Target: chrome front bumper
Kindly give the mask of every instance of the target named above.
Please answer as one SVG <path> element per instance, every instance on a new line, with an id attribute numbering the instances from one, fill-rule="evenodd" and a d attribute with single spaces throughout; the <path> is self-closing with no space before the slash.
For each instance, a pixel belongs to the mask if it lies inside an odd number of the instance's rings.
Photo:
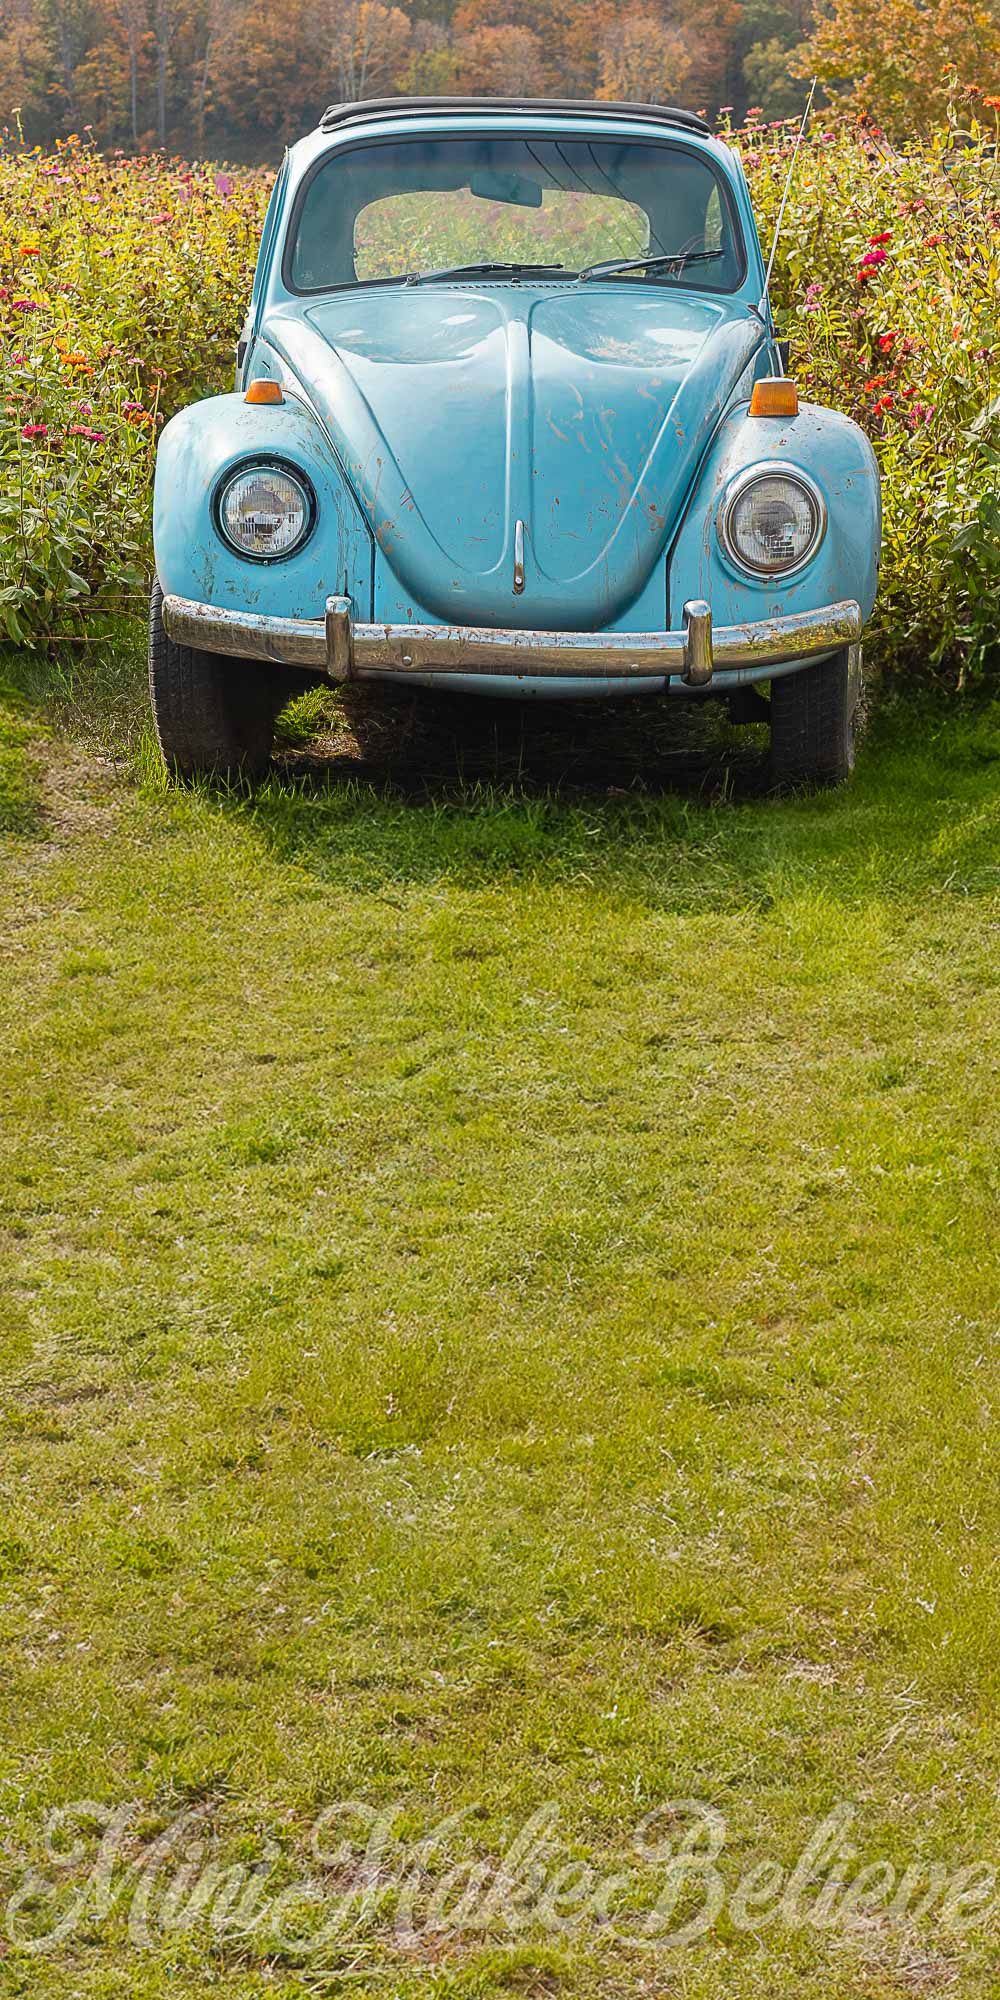
<path id="1" fill-rule="evenodd" d="M 685 604 L 683 630 L 645 633 L 605 632 L 597 634 L 436 625 L 354 623 L 349 598 L 329 597 L 324 621 L 292 620 L 222 608 L 166 594 L 162 612 L 167 631 L 174 641 L 216 653 L 313 669 L 336 681 L 401 676 L 504 676 L 518 679 L 627 680 L 664 678 L 677 692 L 712 687 L 723 689 L 770 678 L 859 641 L 863 621 L 858 603 L 848 599 L 817 610 L 741 625 L 713 628 L 711 606 L 695 599 Z"/>

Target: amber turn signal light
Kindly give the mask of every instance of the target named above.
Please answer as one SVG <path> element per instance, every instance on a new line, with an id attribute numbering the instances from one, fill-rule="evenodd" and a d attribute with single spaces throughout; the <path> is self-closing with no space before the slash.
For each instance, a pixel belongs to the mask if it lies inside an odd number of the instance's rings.
<path id="1" fill-rule="evenodd" d="M 280 385 L 274 381 L 261 379 L 250 383 L 245 395 L 245 402 L 254 405 L 274 405 L 283 403 L 284 397 Z"/>
<path id="2" fill-rule="evenodd" d="M 760 379 L 754 384 L 750 400 L 749 413 L 752 417 L 776 416 L 781 417 L 792 417 L 798 413 L 799 404 L 796 384 L 790 379 L 782 377 Z"/>

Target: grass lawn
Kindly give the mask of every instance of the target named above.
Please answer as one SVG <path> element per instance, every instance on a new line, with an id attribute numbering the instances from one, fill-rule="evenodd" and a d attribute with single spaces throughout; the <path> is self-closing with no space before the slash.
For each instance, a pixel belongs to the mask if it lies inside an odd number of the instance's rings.
<path id="1" fill-rule="evenodd" d="M 123 644 L 83 693 L 10 695 L 0 712 L 3 1365 L 0 1387 L 0 1801 L 3 1874 L 19 1905 L 0 1937 L 0 1994 L 87 2000 L 300 2000 L 317 1992 L 478 2000 L 509 1994 L 735 2000 L 997 1993 L 997 1897 L 976 1921 L 859 1910 L 855 1922 L 739 1921 L 728 1903 L 702 1938 L 658 1949 L 646 1925 L 664 1870 L 636 1854 L 636 1828 L 664 1801 L 698 1800 L 724 1817 L 726 1888 L 754 1861 L 791 1868 L 825 1814 L 854 1807 L 842 1878 L 863 1867 L 1000 1862 L 997 1132 L 1000 714 L 884 719 L 844 794 L 778 802 L 691 779 L 627 790 L 628 741 L 600 718 L 611 786 L 575 757 L 572 717 L 540 735 L 492 712 L 419 783 L 377 768 L 399 711 L 354 718 L 375 745 L 357 775 L 322 780 L 301 756 L 257 794 L 165 790 L 143 738 L 135 654 Z M 459 1863 L 494 1863 L 545 1805 L 563 1856 L 619 1883 L 575 1924 L 400 1929 L 387 1896 L 315 1952 L 300 1950 L 316 1816 L 341 1801 L 398 1809 L 395 1837 L 412 1845 L 461 1814 L 426 1854 L 421 1896 Z M 98 1842 L 46 1856 L 46 1814 L 88 1799 L 107 1809 L 138 1801 L 124 1863 L 183 1813 L 228 1862 L 270 1860 L 269 1894 L 288 1885 L 285 1928 L 228 1934 L 207 1909 L 129 1939 L 129 1896 L 72 1914 Z"/>

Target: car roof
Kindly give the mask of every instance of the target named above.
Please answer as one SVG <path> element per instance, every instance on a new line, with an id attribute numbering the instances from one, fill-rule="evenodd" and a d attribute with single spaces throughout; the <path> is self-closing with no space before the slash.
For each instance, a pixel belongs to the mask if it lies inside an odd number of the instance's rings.
<path id="1" fill-rule="evenodd" d="M 397 97 L 331 105 L 322 116 L 319 129 L 324 132 L 374 119 L 450 116 L 459 113 L 473 112 L 488 116 L 493 113 L 514 113 L 606 120 L 637 117 L 710 137 L 711 129 L 705 119 L 684 109 L 643 103 L 537 98 L 443 96 L 439 97 Z"/>

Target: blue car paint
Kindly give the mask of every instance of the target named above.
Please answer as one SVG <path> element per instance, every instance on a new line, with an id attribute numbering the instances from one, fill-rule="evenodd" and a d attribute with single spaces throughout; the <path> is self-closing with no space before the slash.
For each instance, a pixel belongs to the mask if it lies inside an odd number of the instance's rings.
<path id="1" fill-rule="evenodd" d="M 865 434 L 843 414 L 803 402 L 795 419 L 749 418 L 745 406 L 729 411 L 691 493 L 686 515 L 671 550 L 669 564 L 670 624 L 680 626 L 685 599 L 698 596 L 712 603 L 714 622 L 725 625 L 791 614 L 850 597 L 856 599 L 866 620 L 875 602 L 881 534 L 880 490 L 876 460 Z M 736 567 L 724 552 L 717 531 L 719 505 L 732 479 L 750 465 L 766 466 L 770 460 L 794 465 L 810 475 L 821 489 L 828 511 L 828 529 L 813 559 L 802 569 L 783 578 L 752 577 Z"/>
<path id="2" fill-rule="evenodd" d="M 191 406 L 172 419 L 161 435 L 154 492 L 153 532 L 157 572 L 163 591 L 224 607 L 308 619 L 322 617 L 327 595 L 342 591 L 356 603 L 359 616 L 371 616 L 374 542 L 365 520 L 344 485 L 323 434 L 312 413 L 296 400 L 277 406 L 248 406 L 242 395 L 231 392 Z M 317 498 L 317 522 L 311 538 L 288 559 L 265 564 L 243 560 L 223 539 L 213 521 L 215 495 L 226 473 L 248 457 L 278 457 L 307 475 Z"/>
<path id="3" fill-rule="evenodd" d="M 166 427 L 159 446 L 154 515 L 156 565 L 163 589 L 207 602 L 288 617 L 319 618 L 332 589 L 350 596 L 356 618 L 570 630 L 654 630 L 679 625 L 685 600 L 704 595 L 721 625 L 856 597 L 867 616 L 874 596 L 880 528 L 877 472 L 869 446 L 858 428 L 834 412 L 804 406 L 795 420 L 748 418 L 752 381 L 778 369 L 772 324 L 759 313 L 764 267 L 742 163 L 716 139 L 678 132 L 671 141 L 708 155 L 727 179 L 747 247 L 746 280 L 733 295 L 623 281 L 521 283 L 466 281 L 407 291 L 401 284 L 299 297 L 283 284 L 282 251 L 297 192 L 314 162 L 354 143 L 349 126 L 334 134 L 314 133 L 290 150 L 269 206 L 253 287 L 239 385 L 271 376 L 286 389 L 283 406 L 247 406 L 238 394 L 192 406 Z M 719 501 L 737 469 L 785 459 L 812 472 L 829 508 L 829 530 L 812 562 L 785 581 L 752 580 L 727 563 L 716 532 Z M 213 521 L 213 496 L 229 467 L 256 453 L 280 455 L 308 473 L 319 500 L 317 532 L 297 555 L 265 565 L 243 561 L 223 543 Z M 451 688 L 552 698 L 662 688 L 660 677 L 628 682 L 530 681 L 500 675 L 448 681 Z M 589 133 L 588 119 L 492 111 L 434 119 L 434 133 L 490 129 Z M 526 523 L 529 587 L 518 597 L 511 589 L 513 525 L 520 517 Z M 366 129 L 366 138 L 427 133 L 418 111 Z M 636 113 L 603 130 L 639 138 L 658 131 Z"/>
<path id="4" fill-rule="evenodd" d="M 632 285 L 486 287 L 468 284 L 339 294 L 319 305 L 275 311 L 267 321 L 267 341 L 291 378 L 309 388 L 311 399 L 372 528 L 382 559 L 375 572 L 377 618 L 594 631 L 625 617 L 662 559 L 697 466 L 737 384 L 765 343 L 763 328 L 740 305 Z M 514 522 L 525 522 L 530 581 L 522 597 L 512 596 Z"/>

